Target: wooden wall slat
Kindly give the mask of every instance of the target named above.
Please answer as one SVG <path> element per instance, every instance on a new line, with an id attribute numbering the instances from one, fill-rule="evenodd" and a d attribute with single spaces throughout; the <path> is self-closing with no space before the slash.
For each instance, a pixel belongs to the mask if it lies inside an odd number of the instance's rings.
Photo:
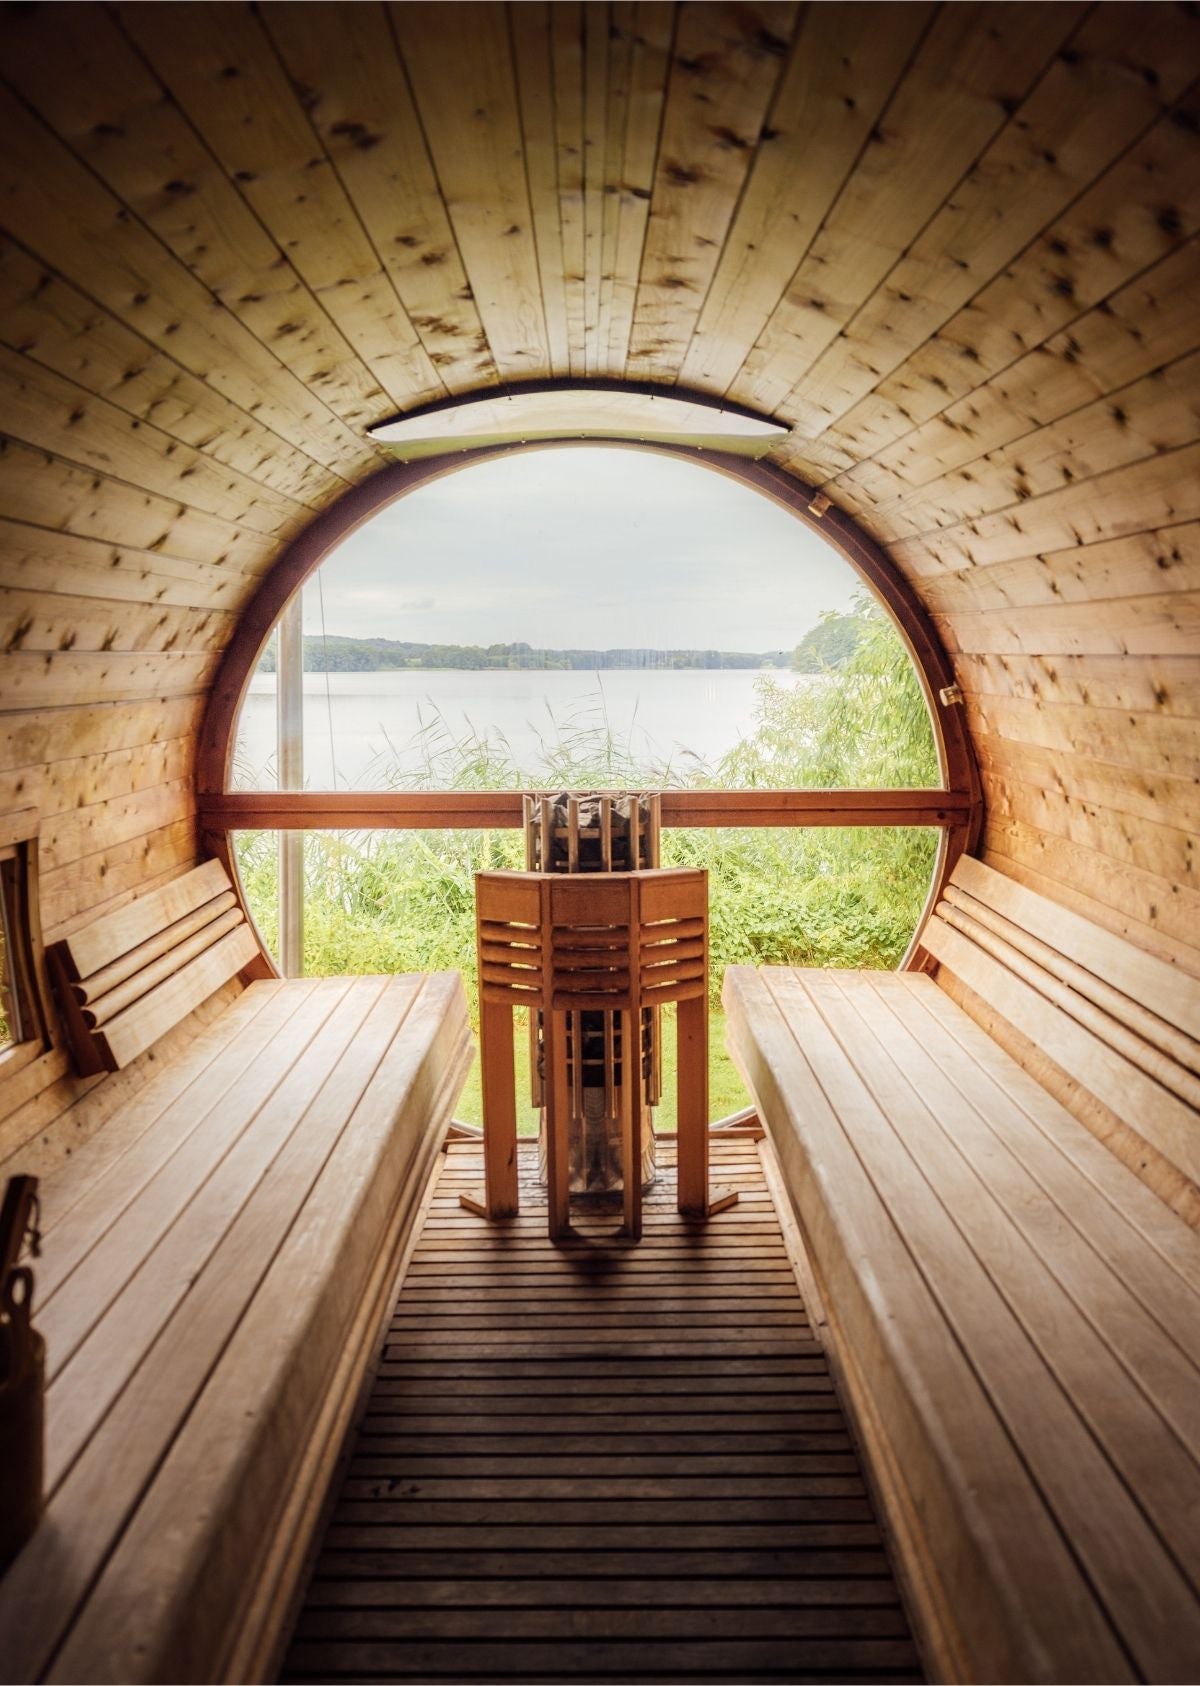
<path id="1" fill-rule="evenodd" d="M 335 8 L 285 3 L 260 12 L 260 20 L 276 47 L 300 100 L 405 310 L 440 385 L 451 390 L 491 385 L 497 378 L 416 112 L 384 7 L 371 3 Z M 411 382 L 399 396 L 405 407 L 414 400 Z"/>
<path id="2" fill-rule="evenodd" d="M 383 398 L 377 383 L 356 357 L 175 103 L 169 99 L 117 22 L 86 4 L 72 3 L 47 16 L 31 9 L 9 33 L 6 65 L 17 86 L 128 210 L 121 229 L 106 233 L 115 258 L 138 263 L 154 288 L 138 310 L 136 325 L 203 379 L 207 372 L 179 348 L 185 330 L 189 352 L 216 298 L 230 315 L 207 324 L 220 337 L 211 366 L 215 378 L 227 374 L 224 364 L 237 349 L 272 387 L 268 400 L 259 405 L 248 382 L 238 383 L 247 409 L 265 421 L 279 401 L 311 418 L 311 440 L 286 429 L 283 436 L 324 463 L 361 458 L 352 429 L 377 418 Z M 111 271 L 113 307 L 120 312 L 119 265 Z M 141 227 L 124 229 L 130 213 Z M 162 258 L 170 253 L 186 275 Z"/>
<path id="3" fill-rule="evenodd" d="M 870 142 L 731 389 L 731 396 L 766 409 L 787 408 L 789 395 L 887 275 L 1006 122 L 1006 102 L 1021 99 L 1070 32 L 1082 11 L 1072 6 L 1027 8 L 1002 2 L 985 9 L 962 4 L 942 9 L 871 135 Z"/>
<path id="4" fill-rule="evenodd" d="M 274 547 L 265 536 L 227 521 L 82 466 L 0 434 L 0 508 L 12 520 L 154 552 L 165 552 L 182 559 L 193 557 L 205 567 L 228 565 L 253 568 L 265 567 Z"/>
<path id="5" fill-rule="evenodd" d="M 622 6 L 619 27 L 631 36 L 631 81 L 622 154 L 614 166 L 617 174 L 609 186 L 617 220 L 606 368 L 615 377 L 623 372 L 628 361 L 640 272 L 642 266 L 675 25 L 675 9 L 661 0 L 637 0 L 637 4 Z"/>
<path id="6" fill-rule="evenodd" d="M 328 492 L 329 477 L 322 467 L 195 377 L 8 239 L 0 239 L 0 316 L 7 345 L 122 410 L 269 488 L 316 510 Z"/>
<path id="7" fill-rule="evenodd" d="M 901 401 L 881 402 L 878 389 L 873 399 L 856 408 L 853 433 L 859 451 L 875 451 L 837 479 L 838 497 L 865 495 L 873 505 L 972 461 L 1196 349 L 1198 332 L 1193 300 L 1200 281 L 1200 241 L 1195 236 L 1043 342 L 915 428 Z"/>
<path id="8" fill-rule="evenodd" d="M 233 630 L 234 617 L 209 610 L 152 605 L 136 606 L 127 601 L 105 602 L 92 598 L 0 586 L 0 644 L 4 649 L 51 652 L 63 650 L 132 651 L 182 649 L 196 651 L 221 650 Z"/>
<path id="9" fill-rule="evenodd" d="M 797 10 L 790 0 L 769 0 L 755 9 L 752 27 L 743 13 L 715 5 L 684 8 L 675 43 L 626 370 L 637 380 L 675 379 L 720 256 L 786 57 Z"/>
<path id="10" fill-rule="evenodd" d="M 572 373 L 567 328 L 567 284 L 563 254 L 563 234 L 560 209 L 562 193 L 558 164 L 556 127 L 558 99 L 550 13 L 557 28 L 575 8 L 567 1 L 551 7 L 543 0 L 530 0 L 529 4 L 515 8 L 511 13 L 512 47 L 530 201 L 547 338 L 547 372 L 554 377 L 565 377 Z M 486 339 L 480 328 L 481 346 L 486 354 Z"/>
<path id="11" fill-rule="evenodd" d="M 524 167 L 520 119 L 507 18 L 502 7 L 469 2 L 450 8 L 413 0 L 391 7 L 391 15 L 450 218 L 496 366 L 505 379 L 532 378 L 545 372 L 548 354 L 528 185 Z"/>
<path id="12" fill-rule="evenodd" d="M 214 19 L 204 3 L 179 11 L 130 5 L 121 14 L 125 27 L 264 226 L 336 328 L 390 400 L 397 405 L 445 397 L 445 388 L 257 17 L 241 6 L 219 6 Z"/>
<path id="13" fill-rule="evenodd" d="M 932 16 L 933 7 L 871 3 L 853 6 L 811 6 L 804 15 L 734 219 L 680 370 L 686 383 L 723 391 L 730 386 L 800 265 L 833 200 L 859 156 Z"/>
<path id="14" fill-rule="evenodd" d="M 0 177 L 10 223 L 20 227 L 24 242 L 42 259 L 119 315 L 132 309 L 141 334 L 243 408 L 258 414 L 282 437 L 338 472 L 352 473 L 372 458 L 357 438 L 230 312 L 214 308 L 213 294 L 176 260 L 54 135 L 6 90 L 0 90 L 0 120 L 6 139 Z"/>
<path id="15" fill-rule="evenodd" d="M 257 575 L 226 565 L 219 566 L 176 558 L 159 551 L 149 551 L 0 518 L 0 542 L 5 582 L 14 587 L 99 599 L 112 603 L 143 604 L 235 612 L 256 588 Z"/>
<path id="16" fill-rule="evenodd" d="M 835 345 L 806 372 L 803 396 L 791 399 L 793 418 L 809 434 L 830 426 L 931 336 L 1048 225 L 1123 152 L 1188 84 L 1188 65 L 1178 54 L 1175 22 L 1167 13 L 1152 13 L 1134 45 L 1121 7 L 1100 7 L 1089 14 L 1061 48 L 1018 108 L 847 327 L 849 346 Z M 1030 42 L 1031 63 L 1045 39 Z"/>

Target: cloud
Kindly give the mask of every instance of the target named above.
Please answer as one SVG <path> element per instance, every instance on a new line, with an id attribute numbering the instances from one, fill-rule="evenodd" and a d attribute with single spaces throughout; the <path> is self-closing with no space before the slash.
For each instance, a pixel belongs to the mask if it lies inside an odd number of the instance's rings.
<path id="1" fill-rule="evenodd" d="M 393 504 L 339 547 L 322 570 L 328 632 L 478 643 L 520 640 L 542 647 L 638 645 L 762 649 L 791 647 L 824 609 L 843 607 L 860 583 L 842 557 L 788 513 L 749 488 L 688 461 L 626 450 L 582 447 L 530 453 L 464 469 Z"/>

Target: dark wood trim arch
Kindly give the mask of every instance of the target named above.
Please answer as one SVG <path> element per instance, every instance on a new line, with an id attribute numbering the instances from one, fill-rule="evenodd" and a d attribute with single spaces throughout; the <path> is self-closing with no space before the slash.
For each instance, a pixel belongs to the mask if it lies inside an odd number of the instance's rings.
<path id="1" fill-rule="evenodd" d="M 875 542 L 852 519 L 806 483 L 775 465 L 691 446 L 620 441 L 611 448 L 643 450 L 686 459 L 750 487 L 787 510 L 836 549 L 887 608 L 909 648 L 929 704 L 942 771 L 943 787 L 925 792 L 783 792 L 769 793 L 705 792 L 701 803 L 680 792 L 669 823 L 677 825 L 816 824 L 915 824 L 941 827 L 943 839 L 930 897 L 917 934 L 960 855 L 976 846 L 982 822 L 981 785 L 952 667 L 921 601 Z M 400 793 L 374 802 L 349 794 L 323 799 L 319 793 L 228 793 L 227 786 L 236 719 L 260 652 L 286 602 L 339 543 L 392 502 L 452 473 L 517 452 L 578 448 L 581 441 L 572 439 L 482 447 L 391 465 L 352 489 L 313 521 L 282 553 L 248 606 L 227 649 L 210 694 L 197 752 L 196 775 L 200 824 L 214 847 L 228 859 L 227 834 L 229 827 L 331 825 L 335 807 L 349 826 L 433 827 L 455 823 L 447 793 Z M 518 806 L 505 792 L 492 799 L 471 797 L 471 824 L 507 826 L 519 823 Z M 589 448 L 609 443 L 591 439 Z"/>

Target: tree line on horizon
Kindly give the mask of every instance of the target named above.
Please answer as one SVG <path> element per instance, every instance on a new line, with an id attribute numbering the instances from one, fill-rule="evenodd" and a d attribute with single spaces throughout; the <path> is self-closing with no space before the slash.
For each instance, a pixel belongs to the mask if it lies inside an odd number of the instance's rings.
<path id="1" fill-rule="evenodd" d="M 607 649 L 543 649 L 521 642 L 480 645 L 423 643 L 383 638 L 354 638 L 341 635 L 305 635 L 303 639 L 304 672 L 358 672 L 439 669 L 480 670 L 592 671 L 631 670 L 791 669 L 804 673 L 817 673 L 844 663 L 858 644 L 856 617 L 828 612 L 794 649 L 753 652 L 694 649 L 619 648 Z M 273 638 L 261 655 L 257 671 L 268 674 L 276 672 L 276 644 Z"/>

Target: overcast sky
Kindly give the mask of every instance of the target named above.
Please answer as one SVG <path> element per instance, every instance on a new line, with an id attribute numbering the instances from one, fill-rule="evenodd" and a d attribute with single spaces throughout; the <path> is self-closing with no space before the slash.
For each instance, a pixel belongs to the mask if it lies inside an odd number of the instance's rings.
<path id="1" fill-rule="evenodd" d="M 323 567 L 325 622 L 329 634 L 471 644 L 524 641 L 536 647 L 711 648 L 754 651 L 792 648 L 824 609 L 844 609 L 858 586 L 857 576 L 835 552 L 788 513 L 747 488 L 685 461 L 643 452 L 581 447 L 516 455 L 454 474 L 393 504 L 334 552 Z M 320 631 L 316 589 L 305 593 L 305 631 Z"/>

